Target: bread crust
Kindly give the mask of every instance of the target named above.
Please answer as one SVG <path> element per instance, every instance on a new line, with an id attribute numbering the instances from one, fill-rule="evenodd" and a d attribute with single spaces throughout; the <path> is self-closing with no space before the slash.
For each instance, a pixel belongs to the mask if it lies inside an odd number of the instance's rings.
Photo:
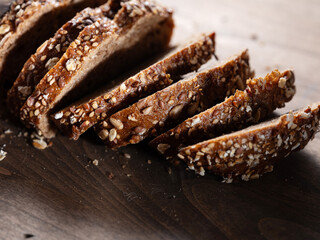
<path id="1" fill-rule="evenodd" d="M 126 1 L 124 0 L 109 0 L 107 3 L 102 5 L 95 9 L 89 8 L 84 9 L 74 17 L 63 25 L 54 35 L 53 37 L 45 41 L 29 59 L 25 63 L 18 77 L 7 94 L 7 103 L 11 105 L 9 110 L 14 116 L 19 117 L 21 108 L 27 99 L 32 93 L 36 86 L 49 70 L 58 62 L 69 46 L 78 36 L 81 31 L 87 26 L 92 24 L 103 17 L 113 19 L 118 10 L 121 8 L 121 3 Z"/>
<path id="2" fill-rule="evenodd" d="M 295 93 L 294 74 L 292 71 L 288 70 L 281 73 L 277 70 L 275 70 L 263 78 L 247 79 L 247 88 L 243 91 L 238 91 L 223 102 L 205 111 L 186 120 L 182 123 L 151 141 L 149 145 L 156 149 L 168 159 L 176 158 L 176 155 L 181 148 L 212 138 L 244 128 L 248 126 L 262 121 L 269 117 L 276 108 L 284 107 L 285 103 L 291 100 Z"/>
<path id="3" fill-rule="evenodd" d="M 129 107 L 114 114 L 108 119 L 98 124 L 96 130 L 100 138 L 104 141 L 106 145 L 112 148 L 116 148 L 130 144 L 136 144 L 148 137 L 155 136 L 169 129 L 185 119 L 189 116 L 206 109 L 210 107 L 215 103 L 222 100 L 227 96 L 235 92 L 237 88 L 243 89 L 246 81 L 251 75 L 249 63 L 249 57 L 246 50 L 222 65 L 200 73 L 193 77 L 178 82 L 141 100 Z"/>
<path id="4" fill-rule="evenodd" d="M 0 44 L 3 45 L 7 40 L 8 36 L 18 31 L 18 28 L 30 19 L 35 17 L 39 17 L 37 13 L 45 14 L 45 13 L 61 7 L 65 6 L 69 4 L 76 4 L 84 0 L 78 0 L 74 1 L 70 0 L 64 0 L 60 1 L 52 0 L 51 1 L 47 0 L 32 0 L 34 1 L 26 0 L 18 0 L 13 2 L 12 2 L 10 6 L 8 11 L 1 16 L 0 27 Z M 95 2 L 102 3 L 105 1 L 92 1 Z"/>
<path id="5" fill-rule="evenodd" d="M 87 8 L 79 13 L 73 18 L 62 26 L 55 34 L 54 36 L 42 44 L 32 56 L 28 59 L 11 89 L 8 91 L 7 98 L 7 103 L 10 104 L 10 112 L 18 118 L 20 114 L 20 109 L 34 90 L 36 86 L 45 75 L 59 60 L 72 42 L 77 38 L 79 33 L 87 26 L 92 24 L 105 16 L 113 14 L 110 8 L 110 14 L 107 13 L 100 8 L 95 9 Z"/>
<path id="6" fill-rule="evenodd" d="M 20 114 L 21 120 L 28 126 L 32 126 L 42 133 L 45 137 L 50 138 L 55 137 L 55 130 L 50 126 L 49 117 L 50 111 L 61 99 L 66 91 L 76 86 L 78 80 L 77 73 L 82 66 L 86 66 L 86 61 L 89 61 L 93 51 L 97 51 L 102 44 L 113 43 L 116 47 L 118 38 L 126 36 L 125 34 L 130 31 L 132 27 L 142 18 L 146 18 L 156 17 L 164 21 L 172 18 L 172 11 L 165 8 L 150 1 L 135 0 L 131 0 L 122 4 L 122 7 L 116 15 L 113 20 L 106 18 L 99 19 L 93 24 L 86 27 L 79 35 L 75 41 L 71 43 L 68 49 L 59 61 L 44 77 L 37 86 L 34 92 L 27 100 L 21 109 Z M 127 42 L 128 46 L 132 43 Z M 171 33 L 167 40 L 169 41 Z"/>
<path id="7" fill-rule="evenodd" d="M 320 103 L 316 103 L 296 112 L 291 112 L 273 120 L 269 121 L 250 127 L 246 129 L 186 147 L 180 150 L 178 154 L 179 158 L 187 162 L 190 169 L 195 170 L 199 175 L 204 175 L 205 171 L 212 172 L 225 178 L 226 182 L 231 183 L 234 178 L 240 178 L 245 181 L 258 178 L 263 174 L 273 170 L 273 165 L 281 159 L 286 158 L 291 152 L 302 150 L 313 137 L 319 129 L 320 109 Z"/>
<path id="8" fill-rule="evenodd" d="M 108 0 L 17 0 L 10 5 L 9 9 L 2 17 L 0 21 L 0 74 L 1 78 L 0 81 L 1 85 L 8 89 L 16 78 L 25 61 L 44 40 L 58 29 L 67 19 L 75 15 L 77 11 L 86 7 L 97 6 L 107 1 Z M 25 37 L 37 33 L 37 38 L 33 38 L 32 42 L 22 41 Z M 19 55 L 12 60 L 13 53 Z M 50 17 L 50 25 L 43 23 L 47 23 Z"/>
<path id="9" fill-rule="evenodd" d="M 134 76 L 128 79 L 116 87 L 105 92 L 104 94 L 79 105 L 69 107 L 52 115 L 52 120 L 60 130 L 70 138 L 77 140 L 79 136 L 100 121 L 104 120 L 113 113 L 122 108 L 127 106 L 132 103 L 147 95 L 155 92 L 168 86 L 173 82 L 172 79 L 177 79 L 182 75 L 198 69 L 201 65 L 209 60 L 214 53 L 215 47 L 215 33 L 201 36 L 197 41 L 183 48 L 162 60 L 143 70 Z"/>

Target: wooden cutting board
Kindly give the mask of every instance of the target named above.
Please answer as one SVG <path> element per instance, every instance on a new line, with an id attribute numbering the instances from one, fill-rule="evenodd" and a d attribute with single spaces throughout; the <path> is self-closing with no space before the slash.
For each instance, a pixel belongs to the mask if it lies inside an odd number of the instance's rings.
<path id="1" fill-rule="evenodd" d="M 104 147 L 91 132 L 75 142 L 59 135 L 53 142 L 53 146 L 43 151 L 36 150 L 31 146 L 28 138 L 18 137 L 19 132 L 26 131 L 22 127 L 2 117 L 0 121 L 0 135 L 9 128 L 12 133 L 1 135 L 0 144 L 8 154 L 6 158 L 0 162 L 0 239 L 89 239 L 282 239 L 320 239 L 320 134 L 301 152 L 293 154 L 279 163 L 273 172 L 256 181 L 224 184 L 217 177 L 210 175 L 199 177 L 181 167 L 176 168 L 169 165 L 144 144 L 123 148 L 118 151 L 113 151 Z M 217 31 L 217 54 L 221 60 L 248 47 L 251 57 L 251 63 L 258 76 L 263 76 L 274 68 L 284 69 L 293 68 L 296 74 L 297 93 L 292 102 L 277 113 L 282 113 L 320 100 L 320 80 L 319 76 L 320 60 L 320 1 L 316 0 L 280 0 L 259 1 L 253 0 L 196 0 L 162 0 L 163 4 L 170 6 L 175 10 L 176 27 L 172 45 L 203 31 Z M 100 162 L 97 167 L 90 162 L 95 158 Z M 1 0 L 3 12 L 6 3 Z"/>

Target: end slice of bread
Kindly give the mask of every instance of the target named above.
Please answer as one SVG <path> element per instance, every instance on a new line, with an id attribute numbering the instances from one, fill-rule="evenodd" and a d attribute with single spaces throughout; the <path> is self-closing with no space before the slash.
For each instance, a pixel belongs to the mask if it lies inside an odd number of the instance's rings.
<path id="1" fill-rule="evenodd" d="M 53 37 L 43 43 L 31 57 L 27 60 L 12 87 L 7 94 L 7 103 L 10 104 L 10 112 L 17 117 L 19 117 L 21 108 L 27 99 L 34 91 L 36 86 L 49 70 L 58 62 L 69 46 L 78 36 L 81 31 L 87 26 L 91 25 L 99 19 L 108 16 L 113 16 L 115 9 L 110 7 L 108 3 L 96 9 L 88 8 L 84 9 L 73 18 L 66 23 L 57 31 Z"/>
<path id="2" fill-rule="evenodd" d="M 0 21 L 0 78 L 1 94 L 4 95 L 4 90 L 8 90 L 12 85 L 26 61 L 35 51 L 37 47 L 54 34 L 59 27 L 72 17 L 79 11 L 86 7 L 94 7 L 104 3 L 108 0 L 32 0 L 19 0 L 12 3 L 8 11 L 2 17 Z"/>
<path id="3" fill-rule="evenodd" d="M 212 172 L 225 178 L 228 183 L 232 182 L 234 178 L 239 177 L 245 181 L 258 178 L 263 174 L 273 170 L 273 165 L 293 152 L 298 151 L 303 149 L 319 130 L 320 108 L 320 103 L 315 103 L 303 109 L 283 115 L 275 119 L 252 126 L 243 130 L 212 139 L 186 147 L 180 150 L 177 156 L 188 164 L 189 168 L 196 171 L 199 175 L 204 175 L 205 171 Z"/>

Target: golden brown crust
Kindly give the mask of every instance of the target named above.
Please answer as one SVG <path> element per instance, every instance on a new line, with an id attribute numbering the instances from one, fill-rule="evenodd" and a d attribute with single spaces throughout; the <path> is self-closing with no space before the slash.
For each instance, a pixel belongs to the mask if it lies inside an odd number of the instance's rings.
<path id="1" fill-rule="evenodd" d="M 66 86 L 72 88 L 77 80 L 77 72 L 85 62 L 87 58 L 93 50 L 98 48 L 101 44 L 107 41 L 117 41 L 117 36 L 124 36 L 137 21 L 144 17 L 156 16 L 164 20 L 172 17 L 172 12 L 165 8 L 160 7 L 149 1 L 136 0 L 132 0 L 122 4 L 122 9 L 118 12 L 113 20 L 106 18 L 100 19 L 93 24 L 88 26 L 81 32 L 76 40 L 72 42 L 66 52 L 56 65 L 47 73 L 37 86 L 33 94 L 29 97 L 24 105 L 21 109 L 21 119 L 26 125 L 30 125 L 41 131 L 44 136 L 49 138 L 55 135 L 49 124 L 48 113 L 61 98 Z"/>
<path id="2" fill-rule="evenodd" d="M 204 175 L 206 170 L 212 172 L 225 178 L 225 181 L 229 183 L 236 177 L 241 177 L 241 179 L 246 181 L 259 178 L 262 174 L 272 171 L 274 163 L 287 156 L 294 151 L 302 150 L 319 129 L 320 109 L 320 102 L 302 110 L 288 113 L 274 120 L 250 127 L 246 129 L 206 141 L 181 149 L 178 154 L 179 158 L 187 162 L 190 169 L 194 170 L 201 175 Z"/>
<path id="3" fill-rule="evenodd" d="M 72 78 L 75 71 L 81 67 L 82 61 L 90 49 L 96 48 L 99 43 L 105 38 L 107 34 L 111 34 L 119 28 L 106 17 L 95 22 L 95 24 L 89 26 L 84 29 L 78 37 L 76 41 L 72 42 L 67 51 L 54 67 L 47 73 L 36 87 L 35 91 L 31 95 L 21 109 L 20 114 L 21 119 L 26 125 L 30 125 L 36 127 L 40 122 L 40 117 L 48 112 L 48 110 L 52 108 L 55 101 L 66 85 Z M 90 39 L 85 41 L 83 38 L 90 35 Z M 95 41 L 90 42 L 91 38 Z M 80 43 L 78 46 L 77 42 Z"/>
<path id="4" fill-rule="evenodd" d="M 78 10 L 87 7 L 92 6 L 92 7 L 100 5 L 107 0 L 17 0 L 11 4 L 10 8 L 2 17 L 0 23 L 0 81 L 1 85 L 4 85 L 6 90 L 11 87 L 13 82 L 17 77 L 24 63 L 40 44 L 48 38 L 66 21 L 75 15 Z M 37 38 L 34 38 L 33 34 L 37 34 Z"/>
<path id="5" fill-rule="evenodd" d="M 187 146 L 240 129 L 264 120 L 277 108 L 284 107 L 284 103 L 291 100 L 295 92 L 294 79 L 294 75 L 292 71 L 287 71 L 280 73 L 277 69 L 263 78 L 249 79 L 245 91 L 238 91 L 232 96 L 227 99 L 223 102 L 199 114 L 188 119 L 174 128 L 152 140 L 149 145 L 156 149 L 169 159 L 176 156 L 180 148 Z"/>
<path id="6" fill-rule="evenodd" d="M 249 57 L 246 50 L 244 52 L 218 67 L 197 74 L 196 77 L 180 81 L 143 99 L 129 107 L 112 115 L 109 119 L 98 124 L 96 130 L 100 138 L 105 141 L 106 145 L 113 148 L 124 146 L 128 144 L 135 144 L 141 141 L 147 137 L 154 136 L 164 131 L 185 119 L 189 116 L 206 109 L 218 101 L 220 101 L 230 94 L 234 93 L 237 88 L 243 89 L 246 81 L 251 75 L 249 64 Z"/>
<path id="7" fill-rule="evenodd" d="M 140 98 L 164 88 L 173 82 L 170 78 L 177 79 L 182 75 L 197 69 L 204 63 L 210 59 L 215 50 L 214 32 L 208 35 L 204 35 L 197 41 L 187 46 L 170 56 L 158 62 L 125 81 L 120 85 L 98 97 L 93 99 L 78 106 L 71 106 L 53 115 L 52 120 L 61 130 L 71 138 L 75 140 L 88 129 L 100 121 L 105 119 L 116 111 L 140 99 Z"/>
<path id="8" fill-rule="evenodd" d="M 109 1 L 105 4 L 99 7 L 102 11 L 105 16 L 111 19 L 113 19 L 117 13 L 121 8 L 123 3 L 128 1 L 130 0 L 107 0 Z"/>
<path id="9" fill-rule="evenodd" d="M 23 0 L 21 1 L 16 1 L 12 2 L 8 11 L 2 17 L 0 24 L 0 41 L 1 45 L 3 44 L 7 36 L 15 32 L 17 29 L 19 25 L 26 21 L 42 8 L 43 8 L 44 5 L 49 5 L 53 8 L 57 7 L 63 4 L 57 1 L 37 1 Z"/>
<path id="10" fill-rule="evenodd" d="M 100 8 L 95 9 L 87 8 L 80 12 L 72 19 L 65 24 L 56 32 L 54 36 L 41 45 L 37 50 L 38 51 L 28 59 L 11 89 L 8 91 L 7 98 L 7 103 L 10 104 L 10 109 L 11 113 L 18 117 L 20 114 L 20 108 L 22 107 L 26 100 L 32 93 L 39 82 L 45 75 L 60 59 L 71 43 L 77 38 L 79 33 L 87 26 L 92 24 L 99 19 L 109 14 L 102 12 Z"/>
<path id="11" fill-rule="evenodd" d="M 2 17 L 0 23 L 0 44 L 3 45 L 4 41 L 8 35 L 12 34 L 17 31 L 18 27 L 31 18 L 37 13 L 41 12 L 44 10 L 45 12 L 49 11 L 53 11 L 55 9 L 71 4 L 76 4 L 80 2 L 86 2 L 79 0 L 74 1 L 70 0 L 17 0 L 12 2 L 9 9 Z M 92 3 L 86 5 L 96 5 L 105 2 L 104 0 L 96 1 L 92 1 Z"/>
<path id="12" fill-rule="evenodd" d="M 49 70 L 57 63 L 69 46 L 78 36 L 81 31 L 87 26 L 92 24 L 98 20 L 104 17 L 112 19 L 121 7 L 121 3 L 125 0 L 109 0 L 107 3 L 94 9 L 90 8 L 84 9 L 73 18 L 66 23 L 56 32 L 54 36 L 45 42 L 38 48 L 36 53 L 31 56 L 26 62 L 18 77 L 7 94 L 7 103 L 10 104 L 10 109 L 11 113 L 18 117 L 20 114 L 20 109 L 34 90 L 36 86 Z"/>

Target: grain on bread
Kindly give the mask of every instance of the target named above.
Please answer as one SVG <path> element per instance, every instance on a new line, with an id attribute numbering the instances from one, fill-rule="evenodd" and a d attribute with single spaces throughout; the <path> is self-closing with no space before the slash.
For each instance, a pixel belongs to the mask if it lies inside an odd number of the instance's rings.
<path id="1" fill-rule="evenodd" d="M 247 79 L 247 88 L 243 91 L 238 91 L 223 102 L 205 111 L 186 120 L 174 128 L 162 134 L 151 141 L 149 145 L 156 149 L 167 158 L 176 158 L 176 155 L 181 148 L 234 131 L 242 129 L 252 124 L 255 124 L 264 120 L 277 108 L 284 107 L 285 103 L 291 100 L 295 93 L 294 76 L 293 72 L 289 70 L 280 73 L 277 69 L 262 78 Z"/>
<path id="2" fill-rule="evenodd" d="M 192 77 L 182 80 L 139 101 L 131 106 L 116 113 L 106 120 L 99 123 L 96 127 L 96 131 L 101 139 L 104 140 L 105 144 L 112 148 L 116 148 L 130 144 L 136 144 L 148 137 L 155 136 L 169 129 L 184 120 L 189 116 L 206 109 L 210 107 L 215 103 L 234 93 L 236 89 L 244 89 L 246 80 L 251 77 L 251 73 L 249 63 L 249 54 L 245 51 L 221 65 L 199 73 Z"/>
<path id="3" fill-rule="evenodd" d="M 178 79 L 185 74 L 193 71 L 199 69 L 201 65 L 208 61 L 214 53 L 215 49 L 215 33 L 203 35 L 196 41 L 184 47 L 173 54 L 145 69 L 112 89 L 108 89 L 102 94 L 88 101 L 81 102 L 81 104 L 68 107 L 52 115 L 52 120 L 60 130 L 70 138 L 77 140 L 79 136 L 100 121 L 104 120 L 109 116 L 124 107 L 128 106 L 146 95 L 151 94 L 170 85 L 174 80 Z"/>
<path id="4" fill-rule="evenodd" d="M 8 11 L 1 17 L 0 24 L 0 78 L 1 94 L 4 95 L 4 90 L 8 90 L 17 77 L 25 62 L 35 51 L 37 47 L 54 34 L 58 28 L 75 15 L 80 10 L 86 7 L 96 7 L 106 2 L 108 0 L 17 0 L 11 4 Z"/>
<path id="5" fill-rule="evenodd" d="M 100 73 L 97 69 L 98 67 L 102 71 L 106 69 L 112 71 L 112 64 L 117 64 L 118 71 L 123 71 L 123 67 L 117 60 L 121 61 L 125 57 L 129 62 L 142 57 L 166 48 L 171 37 L 173 26 L 172 11 L 153 2 L 148 0 L 144 1 L 140 0 L 132 0 L 123 3 L 121 8 L 112 21 L 108 18 L 102 18 L 98 20 L 93 24 L 86 27 L 81 32 L 75 41 L 71 43 L 68 49 L 59 61 L 44 77 L 37 86 L 34 92 L 27 100 L 21 110 L 21 119 L 25 124 L 33 127 L 42 133 L 45 137 L 50 138 L 55 135 L 55 131 L 50 124 L 49 118 L 50 110 L 54 109 L 63 99 L 67 95 L 72 91 L 78 94 L 90 87 L 84 84 L 96 86 L 108 77 L 107 73 L 99 77 Z M 91 74 L 96 74 L 93 79 L 88 76 Z M 82 89 L 76 88 L 80 85 L 84 88 Z M 122 59 L 118 54 L 122 54 Z"/>
<path id="6" fill-rule="evenodd" d="M 262 174 L 272 171 L 275 163 L 284 158 L 294 151 L 298 151 L 303 149 L 319 130 L 320 108 L 320 103 L 316 103 L 303 109 L 283 115 L 277 118 L 239 131 L 183 148 L 178 152 L 178 157 L 186 162 L 191 170 L 195 170 L 199 175 L 204 175 L 205 171 L 212 172 L 225 178 L 228 183 L 232 182 L 234 178 L 241 177 L 242 180 L 246 181 L 259 178 Z"/>
<path id="7" fill-rule="evenodd" d="M 31 57 L 27 60 L 12 87 L 7 94 L 7 103 L 10 104 L 10 112 L 17 117 L 20 115 L 20 110 L 26 100 L 33 92 L 36 86 L 45 75 L 60 59 L 71 43 L 77 38 L 79 34 L 85 27 L 94 23 L 100 18 L 107 17 L 111 18 L 115 13 L 115 8 L 110 8 L 109 3 L 95 9 L 89 8 L 84 9 L 73 18 L 66 23 L 57 31 L 53 37 L 43 43 Z"/>

